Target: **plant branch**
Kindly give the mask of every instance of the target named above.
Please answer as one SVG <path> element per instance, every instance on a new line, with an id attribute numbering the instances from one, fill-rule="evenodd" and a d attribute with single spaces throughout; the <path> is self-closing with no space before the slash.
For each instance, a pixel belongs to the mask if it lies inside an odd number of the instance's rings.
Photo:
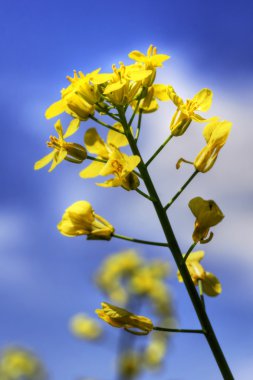
<path id="1" fill-rule="evenodd" d="M 114 127 L 109 125 L 110 124 L 105 123 L 102 121 L 96 118 L 95 116 L 91 115 L 90 114 L 90 118 L 99 124 L 107 128 L 115 131 L 116 132 L 120 133 L 124 135 L 124 132 L 122 132 L 119 130 L 115 128 Z M 111 114 L 110 115 L 111 117 Z"/>
<path id="2" fill-rule="evenodd" d="M 173 197 L 164 208 L 164 210 L 166 210 L 170 207 L 183 191 L 193 179 L 198 173 L 200 171 L 196 170 L 195 170 L 193 174 L 190 177 L 180 189 Z"/>
<path id="3" fill-rule="evenodd" d="M 148 166 L 156 157 L 162 150 L 172 138 L 173 137 L 172 133 L 165 141 L 155 152 L 151 157 L 146 163 L 146 166 Z"/>
<path id="4" fill-rule="evenodd" d="M 125 236 L 124 235 L 114 234 L 113 232 L 112 237 L 113 237 L 133 242 L 138 243 L 149 245 L 159 246 L 164 247 L 168 247 L 168 243 L 163 243 L 151 241 L 148 241 L 134 238 Z"/>
<path id="5" fill-rule="evenodd" d="M 206 333 L 202 330 L 198 329 L 178 329 L 170 328 L 158 327 L 154 327 L 153 330 L 160 331 L 172 332 L 181 333 L 195 333 L 204 334 Z"/>

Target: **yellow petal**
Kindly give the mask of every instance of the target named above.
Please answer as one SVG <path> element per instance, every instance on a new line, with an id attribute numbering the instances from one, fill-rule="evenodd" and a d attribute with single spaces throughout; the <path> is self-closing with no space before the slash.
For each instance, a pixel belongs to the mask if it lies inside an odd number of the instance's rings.
<path id="1" fill-rule="evenodd" d="M 154 97 L 155 97 L 162 101 L 166 101 L 170 100 L 170 97 L 168 93 L 167 88 L 169 86 L 162 84 L 155 84 L 153 85 L 154 89 Z"/>
<path id="2" fill-rule="evenodd" d="M 188 205 L 192 212 L 195 217 L 199 217 L 198 216 L 203 208 L 206 204 L 206 201 L 200 197 L 196 197 L 191 200 L 190 201 Z"/>
<path id="3" fill-rule="evenodd" d="M 54 117 L 57 116 L 65 111 L 65 105 L 62 99 L 54 103 L 46 110 L 45 115 L 46 118 L 49 119 Z"/>
<path id="4" fill-rule="evenodd" d="M 192 102 L 196 102 L 197 103 L 197 107 L 196 109 L 200 111 L 208 111 L 212 103 L 212 99 L 213 95 L 212 91 L 209 89 L 205 88 L 200 91 L 193 97 Z"/>
<path id="5" fill-rule="evenodd" d="M 133 171 L 136 166 L 140 163 L 140 157 L 136 155 L 130 156 L 125 155 L 127 154 L 123 154 L 123 155 L 127 162 L 127 171 L 129 172 Z"/>
<path id="6" fill-rule="evenodd" d="M 126 85 L 126 81 L 124 80 L 120 81 L 118 81 L 118 82 L 107 85 L 106 90 L 105 88 L 104 93 L 105 95 L 115 91 L 119 90 L 125 86 Z"/>
<path id="7" fill-rule="evenodd" d="M 54 155 L 52 164 L 49 170 L 50 173 L 57 165 L 58 165 L 62 162 L 67 155 L 67 150 L 62 148 L 60 151 L 56 151 Z"/>
<path id="8" fill-rule="evenodd" d="M 63 129 L 60 119 L 58 119 L 55 124 L 54 126 L 56 131 L 58 134 L 60 139 L 62 140 L 63 138 Z"/>
<path id="9" fill-rule="evenodd" d="M 200 261 L 203 259 L 204 255 L 204 251 L 198 251 L 194 252 L 190 253 L 190 254 L 187 259 L 186 262 L 195 261 L 199 262 Z"/>
<path id="10" fill-rule="evenodd" d="M 168 87 L 167 85 L 167 91 L 168 95 L 174 104 L 178 107 L 181 105 L 183 105 L 183 101 L 182 98 L 177 95 L 173 87 L 169 85 Z"/>
<path id="11" fill-rule="evenodd" d="M 63 137 L 66 138 L 74 134 L 79 128 L 80 124 L 80 120 L 76 118 L 74 118 L 70 123 Z"/>
<path id="12" fill-rule="evenodd" d="M 80 177 L 83 178 L 93 178 L 99 175 L 105 164 L 101 162 L 97 161 L 93 161 L 93 162 L 79 173 Z"/>
<path id="13" fill-rule="evenodd" d="M 216 276 L 215 277 L 212 273 L 206 272 L 206 275 L 204 280 L 202 283 L 204 293 L 208 295 L 209 296 L 213 297 L 218 295 L 222 292 L 222 288 L 221 284 Z"/>
<path id="14" fill-rule="evenodd" d="M 128 141 L 125 135 L 121 133 L 117 133 L 117 132 L 113 130 L 109 130 L 107 137 L 107 143 L 110 144 L 111 144 L 118 148 L 121 147 L 128 145 Z M 124 132 L 124 130 L 123 126 L 119 123 L 116 123 L 112 126 L 115 128 L 120 131 Z"/>
<path id="15" fill-rule="evenodd" d="M 97 84 L 97 85 L 102 84 L 112 79 L 112 75 L 114 74 L 110 73 L 100 73 L 102 74 L 98 74 L 90 77 L 90 81 L 91 79 L 92 83 Z"/>
<path id="16" fill-rule="evenodd" d="M 218 117 L 214 117 L 207 123 L 203 131 L 203 135 L 207 143 L 208 143 L 213 132 L 217 126 L 220 122 L 219 118 Z"/>
<path id="17" fill-rule="evenodd" d="M 51 160 L 52 162 L 55 152 L 56 151 L 54 151 L 50 152 L 50 153 L 39 160 L 34 164 L 34 170 L 38 170 L 42 168 L 47 165 Z"/>
<path id="18" fill-rule="evenodd" d="M 108 158 L 108 151 L 106 147 L 105 143 L 98 133 L 96 129 L 95 128 L 91 128 L 87 130 L 85 134 L 84 140 L 87 150 L 91 153 L 96 154 L 102 157 L 107 158 Z"/>
<path id="19" fill-rule="evenodd" d="M 122 184 L 122 179 L 118 178 L 115 178 L 107 180 L 102 183 L 96 183 L 97 186 L 104 187 L 120 187 Z"/>
<path id="20" fill-rule="evenodd" d="M 152 56 L 149 59 L 150 62 L 152 66 L 157 67 L 161 67 L 163 62 L 169 59 L 170 57 L 170 56 L 162 54 L 156 54 Z"/>
<path id="21" fill-rule="evenodd" d="M 134 71 L 130 71 L 127 75 L 127 79 L 135 81 L 141 81 L 145 79 L 151 75 L 152 74 L 152 70 L 132 70 Z"/>
<path id="22" fill-rule="evenodd" d="M 135 50 L 131 52 L 128 55 L 129 58 L 134 60 L 138 62 L 146 62 L 148 59 L 144 54 L 139 51 Z"/>

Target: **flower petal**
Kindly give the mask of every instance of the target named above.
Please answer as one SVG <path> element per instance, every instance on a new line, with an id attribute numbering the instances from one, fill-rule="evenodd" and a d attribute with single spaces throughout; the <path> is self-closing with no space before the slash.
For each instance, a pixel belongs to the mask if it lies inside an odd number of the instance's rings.
<path id="1" fill-rule="evenodd" d="M 79 173 L 80 177 L 83 178 L 93 178 L 99 175 L 105 164 L 102 162 L 97 161 L 93 161 L 93 162 Z"/>
<path id="2" fill-rule="evenodd" d="M 197 104 L 197 105 L 196 109 L 200 111 L 208 111 L 210 107 L 211 107 L 213 94 L 211 90 L 206 88 L 205 88 L 200 91 L 193 97 L 192 102 L 196 102 Z"/>
<path id="3" fill-rule="evenodd" d="M 47 165 L 50 161 L 52 161 L 55 154 L 55 151 L 54 150 L 51 152 L 50 153 L 39 160 L 34 164 L 34 170 L 38 170 L 42 168 Z"/>
<path id="4" fill-rule="evenodd" d="M 204 280 L 202 283 L 204 293 L 208 295 L 209 296 L 213 297 L 218 295 L 222 292 L 222 288 L 221 284 L 216 276 L 215 277 L 212 273 L 206 272 L 206 275 Z"/>
<path id="5" fill-rule="evenodd" d="M 108 158 L 108 151 L 106 147 L 105 143 L 98 133 L 96 129 L 95 128 L 91 128 L 87 130 L 85 134 L 84 140 L 87 150 L 91 153 L 96 154 L 102 157 L 107 158 Z"/>
<path id="6" fill-rule="evenodd" d="M 52 164 L 49 170 L 50 173 L 54 168 L 55 170 L 55 167 L 61 163 L 67 155 L 67 150 L 63 148 L 59 151 L 56 151 L 54 155 Z"/>
<path id="7" fill-rule="evenodd" d="M 109 130 L 107 137 L 107 143 L 112 145 L 118 148 L 121 147 L 128 145 L 128 141 L 125 135 L 121 133 L 117 133 L 117 132 L 113 130 Z M 115 128 L 120 131 L 124 132 L 124 130 L 123 126 L 119 123 L 116 123 L 112 126 Z"/>
<path id="8" fill-rule="evenodd" d="M 46 118 L 49 119 L 59 115 L 60 114 L 64 112 L 65 112 L 65 104 L 63 100 L 62 99 L 54 103 L 46 110 L 45 115 Z"/>
<path id="9" fill-rule="evenodd" d="M 66 138 L 74 134 L 79 128 L 80 124 L 80 120 L 76 118 L 74 118 L 70 123 L 63 137 Z"/>

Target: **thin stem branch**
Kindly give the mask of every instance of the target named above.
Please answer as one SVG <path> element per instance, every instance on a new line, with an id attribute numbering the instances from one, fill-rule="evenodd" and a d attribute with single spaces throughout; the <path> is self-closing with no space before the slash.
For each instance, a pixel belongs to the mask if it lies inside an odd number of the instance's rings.
<path id="1" fill-rule="evenodd" d="M 137 192 L 141 195 L 147 199 L 151 201 L 153 201 L 153 199 L 148 195 L 142 191 L 138 188 L 135 189 L 136 191 Z"/>
<path id="2" fill-rule="evenodd" d="M 197 242 L 194 242 L 189 248 L 187 252 L 186 253 L 183 258 L 184 260 L 185 263 L 187 259 L 190 254 L 193 250 L 197 244 Z"/>
<path id="3" fill-rule="evenodd" d="M 205 331 L 205 336 L 212 351 L 214 357 L 225 380 L 234 380 L 233 376 L 227 362 L 205 310 L 203 306 L 198 293 L 192 280 L 184 260 L 182 263 L 182 253 L 175 236 L 166 212 L 161 202 L 141 155 L 135 140 L 132 135 L 130 128 L 128 124 L 122 107 L 119 107 L 118 110 L 120 119 L 133 154 L 139 156 L 141 160 L 138 166 L 138 168 L 142 176 L 150 197 L 151 197 L 157 200 L 153 204 L 168 244 L 168 246 L 178 267 L 184 283 L 197 315 L 203 330 Z M 195 176 L 198 173 L 194 173 Z"/>
<path id="4" fill-rule="evenodd" d="M 122 132 L 119 130 L 115 128 L 114 127 L 109 125 L 110 124 L 105 123 L 102 121 L 96 118 L 95 116 L 91 115 L 90 114 L 90 118 L 99 124 L 107 128 L 115 131 L 124 135 L 124 132 Z"/>
<path id="5" fill-rule="evenodd" d="M 110 117 L 116 121 L 119 122 L 119 119 L 113 114 L 107 111 L 108 110 L 104 108 L 99 105 L 99 103 L 96 104 L 97 108 L 100 108 L 101 112 L 102 113 L 103 113 Z M 114 109 L 114 107 L 107 107 L 110 109 Z"/>
<path id="6" fill-rule="evenodd" d="M 172 133 L 164 142 L 155 152 L 147 162 L 146 161 L 146 166 L 148 166 L 156 157 L 162 150 L 172 138 L 173 137 Z"/>
<path id="7" fill-rule="evenodd" d="M 135 139 L 136 143 L 137 143 L 140 133 L 141 126 L 142 116 L 143 113 L 142 110 L 139 110 L 138 122 L 136 132 Z"/>
<path id="8" fill-rule="evenodd" d="M 166 205 L 164 208 L 164 210 L 166 210 L 170 207 L 183 191 L 193 179 L 199 172 L 198 170 L 195 170 L 193 174 L 190 177 L 180 189 Z"/>
<path id="9" fill-rule="evenodd" d="M 143 240 L 130 237 L 113 233 L 112 236 L 113 237 L 133 242 L 138 243 L 149 245 L 159 246 L 164 247 L 168 247 L 168 243 L 162 243 L 158 242 L 150 241 Z"/>
<path id="10" fill-rule="evenodd" d="M 202 280 L 199 279 L 198 282 L 198 286 L 200 298 L 204 308 L 205 308 L 205 303 L 203 291 L 203 287 Z"/>
<path id="11" fill-rule="evenodd" d="M 181 333 L 193 333 L 204 334 L 206 333 L 202 330 L 198 329 L 179 329 L 169 328 L 157 327 L 153 327 L 153 330 L 160 331 L 172 332 Z"/>
<path id="12" fill-rule="evenodd" d="M 108 161 L 101 159 L 100 159 L 96 157 L 93 157 L 88 155 L 87 154 L 86 159 L 90 160 L 95 161 L 106 163 Z"/>

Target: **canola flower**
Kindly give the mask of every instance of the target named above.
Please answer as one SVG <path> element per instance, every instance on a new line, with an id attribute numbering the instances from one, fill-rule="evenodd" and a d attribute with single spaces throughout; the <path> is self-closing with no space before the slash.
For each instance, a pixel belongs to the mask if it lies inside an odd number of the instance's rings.
<path id="1" fill-rule="evenodd" d="M 66 142 L 65 138 L 73 134 L 79 126 L 79 120 L 73 119 L 68 128 L 65 134 L 63 134 L 63 129 L 60 119 L 55 124 L 55 129 L 58 134 L 58 138 L 54 136 L 50 136 L 50 141 L 46 143 L 49 148 L 53 149 L 53 151 L 36 162 L 34 166 L 34 170 L 39 170 L 47 165 L 52 162 L 48 172 L 50 172 L 56 168 L 63 160 L 66 160 L 75 163 L 81 163 L 87 158 L 87 153 L 84 147 L 79 144 Z"/>
<path id="2" fill-rule="evenodd" d="M 124 309 L 110 304 L 105 302 L 101 302 L 102 309 L 95 309 L 98 316 L 113 327 L 122 328 L 131 333 L 138 335 L 146 335 L 153 330 L 153 325 L 152 321 L 148 318 L 143 316 L 139 316 L 132 313 Z"/>
<path id="3" fill-rule="evenodd" d="M 198 285 L 198 281 L 201 280 L 202 284 L 203 292 L 207 295 L 213 297 L 218 295 L 222 292 L 222 288 L 220 282 L 216 276 L 210 272 L 206 272 L 200 262 L 204 257 L 204 251 L 198 251 L 190 253 L 186 260 L 186 264 L 192 279 L 194 285 Z M 177 274 L 179 282 L 183 282 L 183 279 L 179 271 Z"/>
<path id="4" fill-rule="evenodd" d="M 66 209 L 61 221 L 59 223 L 57 227 L 60 233 L 68 237 L 73 237 L 83 235 L 87 235 L 87 239 L 94 240 L 110 240 L 114 231 L 114 227 L 106 220 L 99 215 L 95 213 L 92 207 L 89 202 L 85 201 L 77 201 Z"/>
<path id="5" fill-rule="evenodd" d="M 70 328 L 73 334 L 77 337 L 82 339 L 93 340 L 98 338 L 101 336 L 102 330 L 99 324 L 93 318 L 89 317 L 85 314 L 80 313 L 72 317 L 70 321 Z"/>
<path id="6" fill-rule="evenodd" d="M 97 183 L 98 186 L 107 187 L 118 187 L 120 186 L 127 190 L 135 190 L 139 185 L 139 180 L 137 176 L 133 171 L 140 162 L 140 158 L 136 155 L 129 156 L 119 151 L 119 147 L 125 146 L 129 143 L 124 135 L 113 130 L 109 131 L 106 142 L 102 139 L 95 128 L 91 128 L 86 131 L 84 140 L 87 150 L 93 154 L 97 154 L 96 159 L 103 161 L 94 161 L 87 167 L 80 172 L 80 178 L 92 178 L 98 176 L 105 176 L 112 175 L 115 177 L 102 183 Z M 120 123 L 115 123 L 114 128 L 122 132 L 123 128 Z"/>
<path id="7" fill-rule="evenodd" d="M 200 111 L 204 112 L 208 111 L 211 106 L 212 102 L 212 97 L 213 95 L 210 89 L 205 88 L 199 91 L 192 99 L 187 99 L 185 103 L 180 96 L 178 96 L 172 86 L 167 87 L 168 94 L 170 98 L 177 107 L 176 111 L 172 118 L 170 125 L 171 134 L 174 136 L 180 136 L 185 133 L 192 121 L 201 122 L 205 121 L 206 119 L 196 113 L 196 111 Z"/>
<path id="8" fill-rule="evenodd" d="M 46 374 L 41 363 L 34 354 L 23 348 L 19 347 L 9 347 L 4 350 L 1 354 L 0 359 L 0 379 L 7 380 L 18 380 L 22 379 L 33 380 L 46 380 Z"/>
<path id="9" fill-rule="evenodd" d="M 223 213 L 217 205 L 213 200 L 205 200 L 200 197 L 194 197 L 189 203 L 189 207 L 193 214 L 196 218 L 195 224 L 195 228 L 192 237 L 195 243 L 199 242 L 203 244 L 209 242 L 213 236 L 212 231 L 207 239 L 210 227 L 214 226 L 221 222 L 224 217 Z"/>

